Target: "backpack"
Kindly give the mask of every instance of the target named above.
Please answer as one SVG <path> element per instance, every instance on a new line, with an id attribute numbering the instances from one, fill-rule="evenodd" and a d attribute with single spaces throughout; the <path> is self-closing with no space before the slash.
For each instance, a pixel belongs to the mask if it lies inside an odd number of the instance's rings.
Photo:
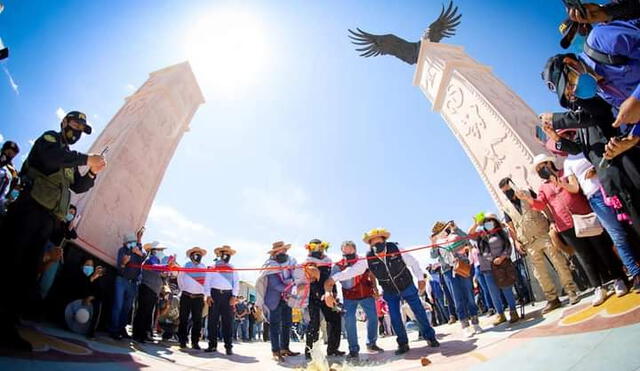
<path id="1" fill-rule="evenodd" d="M 256 323 L 261 323 L 263 320 L 263 310 L 258 306 L 254 306 L 252 315 Z"/>

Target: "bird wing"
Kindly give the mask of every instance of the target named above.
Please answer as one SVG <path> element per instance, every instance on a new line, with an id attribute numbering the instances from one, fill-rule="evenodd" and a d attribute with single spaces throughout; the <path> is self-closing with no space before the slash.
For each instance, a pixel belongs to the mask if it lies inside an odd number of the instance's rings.
<path id="1" fill-rule="evenodd" d="M 417 64 L 420 42 L 409 42 L 392 34 L 380 35 L 376 35 L 368 33 L 356 28 L 357 32 L 349 29 L 350 35 L 348 35 L 354 45 L 361 46 L 355 49 L 364 57 L 384 55 L 392 55 L 400 59 L 409 64 Z"/>
<path id="2" fill-rule="evenodd" d="M 458 7 L 453 8 L 453 3 L 450 2 L 445 12 L 444 5 L 439 16 L 428 28 L 427 35 L 428 40 L 432 42 L 439 42 L 444 38 L 453 36 L 455 34 L 456 28 L 459 25 L 462 14 L 458 14 Z"/>

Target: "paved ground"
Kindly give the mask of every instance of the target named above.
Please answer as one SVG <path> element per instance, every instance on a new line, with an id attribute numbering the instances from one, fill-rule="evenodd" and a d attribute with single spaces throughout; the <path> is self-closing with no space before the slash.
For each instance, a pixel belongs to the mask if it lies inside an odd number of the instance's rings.
<path id="1" fill-rule="evenodd" d="M 526 306 L 527 316 L 525 320 L 511 327 L 505 325 L 491 327 L 489 318 L 482 318 L 482 325 L 487 331 L 473 338 L 465 338 L 457 325 L 436 327 L 442 346 L 436 349 L 428 348 L 424 342 L 415 340 L 410 343 L 411 351 L 401 357 L 394 356 L 395 337 L 380 338 L 379 345 L 388 351 L 380 354 L 361 354 L 362 363 L 358 365 L 346 365 L 347 370 L 422 370 L 420 359 L 426 356 L 432 363 L 425 370 L 505 370 L 516 371 L 539 370 L 609 370 L 622 371 L 640 370 L 640 358 L 637 351 L 640 340 L 640 294 L 630 294 L 621 298 L 612 297 L 600 307 L 592 308 L 589 304 L 590 297 L 574 307 L 567 306 L 542 318 L 540 314 L 541 305 Z M 36 351 L 30 354 L 0 354 L 0 370 L 44 370 L 48 371 L 160 369 L 165 370 L 273 370 L 302 369 L 308 366 L 302 357 L 292 357 L 284 365 L 277 365 L 271 358 L 269 345 L 265 343 L 237 344 L 234 349 L 236 355 L 229 357 L 219 354 L 179 350 L 175 345 L 169 346 L 158 344 L 140 346 L 132 343 L 114 341 L 106 337 L 100 337 L 95 341 L 86 341 L 83 337 L 50 327 L 35 326 L 22 329 L 23 333 L 34 345 Z M 292 349 L 300 351 L 304 348 L 301 343 L 292 343 Z M 416 332 L 411 332 L 410 339 L 417 338 Z M 364 339 L 364 329 L 360 328 L 361 338 Z M 340 348 L 346 350 L 346 339 Z"/>

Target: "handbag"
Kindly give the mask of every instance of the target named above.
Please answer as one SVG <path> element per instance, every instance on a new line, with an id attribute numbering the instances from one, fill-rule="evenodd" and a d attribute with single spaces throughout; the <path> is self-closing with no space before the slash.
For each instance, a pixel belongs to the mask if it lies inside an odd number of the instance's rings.
<path id="1" fill-rule="evenodd" d="M 492 262 L 492 272 L 496 285 L 500 288 L 504 288 L 509 287 L 515 284 L 516 280 L 516 272 L 515 267 L 513 263 L 510 258 L 506 258 L 500 265 L 497 265 Z"/>
<path id="2" fill-rule="evenodd" d="M 460 276 L 466 278 L 470 277 L 471 273 L 471 265 L 467 262 L 461 259 L 457 259 L 454 263 L 453 269 L 454 271 L 456 276 Z"/>
<path id="3" fill-rule="evenodd" d="M 603 233 L 603 228 L 596 215 L 594 212 L 588 214 L 582 215 L 578 215 L 572 214 L 572 219 L 576 236 L 582 238 L 588 237 L 597 236 Z"/>

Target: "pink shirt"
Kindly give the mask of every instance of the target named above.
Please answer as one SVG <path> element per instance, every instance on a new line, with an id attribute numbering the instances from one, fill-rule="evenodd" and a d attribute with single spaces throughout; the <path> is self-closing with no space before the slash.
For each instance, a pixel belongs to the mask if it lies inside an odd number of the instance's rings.
<path id="1" fill-rule="evenodd" d="M 592 211 L 585 196 L 581 193 L 572 194 L 563 188 L 555 185 L 548 180 L 540 186 L 537 197 L 533 203 L 532 208 L 539 211 L 544 210 L 545 206 L 548 206 L 552 214 L 556 228 L 560 233 L 573 228 L 572 214 L 579 215 L 583 215 L 591 213 Z M 562 178 L 563 174 L 562 169 L 558 175 Z"/>

